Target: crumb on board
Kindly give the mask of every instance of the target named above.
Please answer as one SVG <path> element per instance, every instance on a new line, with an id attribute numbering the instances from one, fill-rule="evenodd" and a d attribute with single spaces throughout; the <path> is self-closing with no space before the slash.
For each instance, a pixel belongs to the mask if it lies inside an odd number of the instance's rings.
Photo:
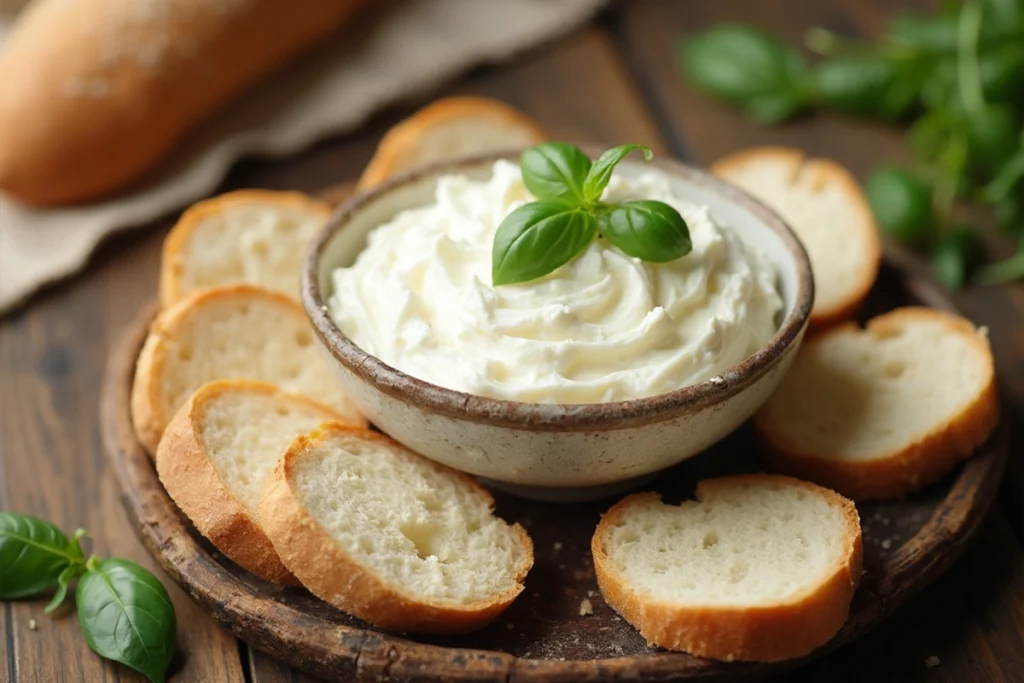
<path id="1" fill-rule="evenodd" d="M 925 659 L 925 666 L 930 669 L 940 665 L 940 661 L 939 657 L 935 656 L 930 656 Z"/>
<path id="2" fill-rule="evenodd" d="M 28 625 L 29 630 L 34 631 L 38 630 L 38 625 L 35 619 L 30 619 Z"/>
<path id="3" fill-rule="evenodd" d="M 587 593 L 588 597 L 592 597 L 595 595 L 595 591 L 593 590 L 588 590 Z"/>
<path id="4" fill-rule="evenodd" d="M 556 554 L 562 549 L 563 545 L 561 542 L 554 542 L 553 545 L 553 550 Z"/>
<path id="5" fill-rule="evenodd" d="M 593 605 L 589 599 L 584 598 L 580 604 L 579 611 L 579 615 L 582 616 L 593 615 Z"/>
<path id="6" fill-rule="evenodd" d="M 892 540 L 890 539 L 884 539 L 881 543 L 881 547 L 884 549 L 889 549 L 892 545 Z"/>

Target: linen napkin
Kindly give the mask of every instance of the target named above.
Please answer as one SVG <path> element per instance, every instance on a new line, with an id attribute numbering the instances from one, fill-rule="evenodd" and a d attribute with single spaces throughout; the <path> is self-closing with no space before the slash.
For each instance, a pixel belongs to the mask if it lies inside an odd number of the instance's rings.
<path id="1" fill-rule="evenodd" d="M 337 35 L 231 103 L 195 130 L 174 155 L 137 187 L 120 197 L 91 205 L 52 209 L 34 209 L 0 197 L 0 315 L 46 284 L 80 270 L 101 240 L 112 233 L 132 229 L 183 207 L 214 191 L 234 161 L 246 155 L 281 156 L 294 153 L 325 137 L 352 130 L 379 109 L 397 101 L 425 92 L 480 63 L 497 61 L 567 31 L 587 20 L 605 0 L 404 0 L 383 2 L 376 0 Z M 25 0 L 0 0 L 0 48 L 16 13 Z"/>

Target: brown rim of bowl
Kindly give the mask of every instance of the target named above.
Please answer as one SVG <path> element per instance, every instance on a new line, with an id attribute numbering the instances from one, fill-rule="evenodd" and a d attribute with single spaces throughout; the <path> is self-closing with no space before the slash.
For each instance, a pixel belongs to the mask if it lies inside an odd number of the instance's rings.
<path id="1" fill-rule="evenodd" d="M 662 170 L 701 185 L 750 211 L 780 237 L 798 266 L 795 304 L 772 338 L 747 359 L 720 374 L 721 381 L 700 383 L 648 398 L 593 404 L 562 404 L 528 403 L 479 396 L 435 385 L 402 372 L 361 349 L 340 331 L 328 314 L 318 281 L 319 264 L 325 247 L 358 210 L 396 188 L 440 172 L 480 166 L 501 159 L 516 159 L 522 149 L 500 153 L 491 153 L 443 162 L 407 172 L 354 196 L 339 206 L 314 241 L 303 266 L 301 296 L 303 306 L 317 335 L 328 351 L 350 372 L 395 399 L 412 402 L 438 414 L 467 421 L 523 430 L 563 432 L 612 430 L 667 420 L 684 412 L 692 412 L 723 401 L 741 392 L 769 372 L 781 360 L 784 351 L 796 340 L 807 325 L 815 294 L 810 265 L 805 249 L 782 218 L 758 200 L 738 188 L 696 168 L 671 159 L 655 159 L 649 163 Z M 589 155 L 601 154 L 599 150 L 585 148 Z"/>

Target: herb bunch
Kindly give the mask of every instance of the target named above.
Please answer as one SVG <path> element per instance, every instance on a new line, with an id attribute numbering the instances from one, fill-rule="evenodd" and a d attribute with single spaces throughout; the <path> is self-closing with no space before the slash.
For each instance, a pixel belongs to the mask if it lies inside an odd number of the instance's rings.
<path id="1" fill-rule="evenodd" d="M 561 142 L 547 142 L 524 151 L 519 162 L 522 176 L 526 188 L 538 199 L 513 210 L 501 223 L 495 235 L 492 250 L 492 286 L 526 282 L 545 276 L 573 259 L 583 252 L 595 237 L 603 238 L 628 255 L 650 262 L 666 262 L 682 257 L 691 251 L 692 246 L 687 224 L 674 208 L 660 201 L 640 200 L 616 204 L 601 202 L 601 195 L 608 184 L 615 166 L 632 151 L 641 150 L 648 161 L 654 156 L 651 150 L 643 145 L 627 144 L 608 150 L 595 162 L 576 146 Z"/>
<path id="2" fill-rule="evenodd" d="M 806 48 L 822 57 L 812 65 L 800 50 L 759 29 L 743 25 L 721 25 L 681 43 L 681 68 L 695 86 L 737 106 L 759 123 L 776 123 L 813 108 L 826 108 L 856 116 L 909 122 L 908 140 L 917 161 L 912 169 L 885 165 L 871 173 L 864 187 L 880 227 L 899 241 L 928 252 L 936 276 L 951 289 L 962 286 L 977 263 L 980 251 L 975 230 L 954 220 L 954 203 L 959 199 L 992 209 L 1001 228 L 1018 239 L 1018 255 L 1004 262 L 985 266 L 976 273 L 980 283 L 998 283 L 1024 278 L 1024 0 L 972 0 L 962 3 L 947 2 L 937 14 L 901 14 L 892 18 L 884 36 L 873 44 L 845 39 L 819 27 L 809 30 L 805 38 Z"/>
<path id="3" fill-rule="evenodd" d="M 0 600 L 34 598 L 55 588 L 54 594 L 45 612 L 50 613 L 63 604 L 72 582 L 78 579 L 75 599 L 80 626 L 90 648 L 105 658 L 122 663 L 146 676 L 155 683 L 166 681 L 166 671 L 175 650 L 176 618 L 168 593 L 159 580 L 141 566 L 126 560 L 114 558 L 102 560 L 94 555 L 86 559 L 79 542 L 86 532 L 79 528 L 70 539 L 53 524 L 33 517 L 0 511 Z"/>

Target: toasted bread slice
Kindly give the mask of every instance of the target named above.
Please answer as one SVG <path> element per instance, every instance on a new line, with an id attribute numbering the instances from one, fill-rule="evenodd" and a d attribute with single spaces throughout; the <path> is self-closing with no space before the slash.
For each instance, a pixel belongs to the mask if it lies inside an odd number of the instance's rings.
<path id="1" fill-rule="evenodd" d="M 382 628 L 429 633 L 461 633 L 480 628 L 505 610 L 523 589 L 523 581 L 533 562 L 532 542 L 521 525 L 509 525 L 492 514 L 493 499 L 474 479 L 421 457 L 388 438 L 370 431 L 330 423 L 305 437 L 299 437 L 274 470 L 264 490 L 258 518 L 285 565 L 314 594 L 340 609 Z"/>
<path id="2" fill-rule="evenodd" d="M 317 346 L 314 334 L 300 306 L 286 296 L 249 285 L 236 285 L 200 291 L 161 313 L 153 322 L 137 362 L 131 397 L 132 420 L 137 437 L 150 454 L 154 454 L 161 436 L 175 413 L 201 385 L 220 379 L 247 379 L 270 382 L 283 390 L 308 396 L 329 406 L 354 424 L 365 424 L 365 420 L 345 395 Z"/>
<path id="3" fill-rule="evenodd" d="M 299 583 L 281 562 L 257 520 L 257 511 L 263 487 L 271 471 L 297 437 L 312 431 L 322 423 L 342 419 L 337 412 L 302 396 L 286 393 L 269 384 L 244 379 L 206 383 L 194 393 L 171 420 L 157 448 L 156 465 L 159 476 L 168 493 L 199 531 L 225 555 L 244 568 L 265 580 L 295 585 Z"/>
<path id="4" fill-rule="evenodd" d="M 743 475 L 703 481 L 697 486 L 696 499 L 677 506 L 663 504 L 656 493 L 629 495 L 604 515 L 591 542 L 598 585 L 608 604 L 625 617 L 651 644 L 716 660 L 771 661 L 803 656 L 832 639 L 845 622 L 862 569 L 862 539 L 858 514 L 853 504 L 835 493 L 806 482 L 774 475 Z"/>
<path id="5" fill-rule="evenodd" d="M 240 190 L 199 202 L 185 211 L 164 242 L 160 276 L 160 303 L 167 308 L 196 291 L 213 287 L 244 283 L 254 284 L 298 298 L 301 266 L 309 243 L 331 214 L 331 205 L 298 192 L 278 192 L 262 190 Z"/>
<path id="6" fill-rule="evenodd" d="M 815 481 L 856 499 L 876 499 L 898 497 L 936 481 L 985 441 L 1000 419 L 993 360 L 985 334 L 967 320 L 929 308 L 901 308 L 872 319 L 863 330 L 852 322 L 826 331 L 806 342 L 779 388 L 755 417 L 756 426 L 766 446 L 767 456 L 782 471 Z"/>
<path id="7" fill-rule="evenodd" d="M 547 137 L 540 127 L 521 112 L 499 101 L 486 98 L 465 96 L 440 99 L 425 107 L 392 128 L 381 141 L 373 157 L 360 178 L 358 189 L 368 189 L 397 174 L 447 159 L 532 146 L 545 141 Z"/>
<path id="8" fill-rule="evenodd" d="M 815 282 L 815 300 L 811 316 L 811 326 L 820 328 L 847 319 L 857 311 L 877 277 L 881 258 L 880 238 L 870 207 L 855 177 L 838 163 L 827 159 L 809 159 L 799 150 L 781 147 L 759 147 L 739 151 L 715 162 L 710 168 L 715 174 L 749 192 L 777 212 L 790 226 L 804 245 L 810 260 Z"/>

